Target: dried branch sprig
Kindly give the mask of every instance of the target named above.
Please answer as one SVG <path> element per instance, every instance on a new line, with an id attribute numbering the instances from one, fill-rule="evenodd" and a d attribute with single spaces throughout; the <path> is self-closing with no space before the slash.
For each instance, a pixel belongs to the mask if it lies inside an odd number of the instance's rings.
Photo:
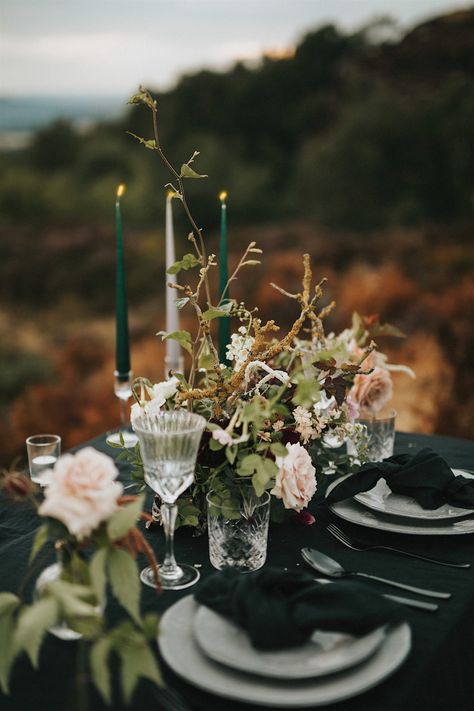
<path id="1" fill-rule="evenodd" d="M 256 247 L 256 242 L 252 241 L 247 247 L 237 266 L 232 274 L 228 280 L 220 297 L 219 304 L 221 304 L 225 297 L 226 292 L 228 292 L 229 286 L 231 282 L 236 280 L 239 272 L 244 266 L 254 266 L 260 264 L 260 260 L 254 259 L 248 259 L 249 254 L 254 253 L 258 254 L 262 254 L 262 250 Z"/>
<path id="2" fill-rule="evenodd" d="M 160 158 L 170 172 L 177 183 L 178 188 L 171 184 L 175 196 L 180 200 L 192 228 L 194 237 L 193 242 L 196 252 L 202 264 L 206 264 L 207 260 L 206 255 L 206 250 L 203 237 L 202 230 L 197 224 L 189 208 L 186 197 L 183 180 L 183 175 L 182 171 L 178 172 L 171 163 L 165 154 L 161 146 L 160 136 L 158 126 L 158 107 L 150 92 L 145 87 L 139 86 L 139 93 L 131 97 L 128 103 L 135 104 L 143 104 L 151 110 L 152 117 L 154 141 L 148 141 L 132 134 L 137 139 L 147 147 L 157 153 Z M 211 300 L 209 283 L 206 277 L 205 282 L 205 287 L 207 302 L 211 306 Z M 187 165 L 194 160 L 197 153 L 195 152 Z"/>
<path id="3" fill-rule="evenodd" d="M 269 334 L 277 332 L 280 327 L 271 320 L 262 325 L 260 320 L 256 318 L 253 320 L 254 340 L 247 356 L 236 372 L 226 381 L 221 378 L 218 382 L 204 389 L 196 388 L 180 392 L 178 396 L 179 402 L 197 398 L 210 398 L 215 404 L 221 414 L 225 402 L 229 408 L 238 397 L 245 379 L 246 367 L 253 361 L 259 359 L 266 362 L 270 361 L 283 351 L 291 349 L 291 344 L 298 335 L 302 328 L 306 319 L 310 313 L 314 313 L 315 306 L 320 295 L 316 289 L 314 296 L 311 296 L 311 282 L 312 274 L 309 254 L 304 254 L 303 258 L 304 270 L 301 293 L 295 295 L 301 306 L 301 311 L 288 333 L 281 340 L 270 342 L 266 339 Z"/>

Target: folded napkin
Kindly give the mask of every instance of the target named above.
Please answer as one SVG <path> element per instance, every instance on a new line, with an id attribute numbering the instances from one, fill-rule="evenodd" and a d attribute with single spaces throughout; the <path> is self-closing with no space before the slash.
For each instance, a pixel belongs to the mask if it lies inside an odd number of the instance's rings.
<path id="1" fill-rule="evenodd" d="M 358 493 L 372 489 L 380 478 L 384 478 L 391 490 L 395 493 L 412 497 L 425 509 L 434 510 L 447 503 L 462 508 L 474 508 L 474 480 L 454 475 L 446 461 L 429 448 L 424 448 L 414 455 L 404 454 L 396 455 L 379 462 L 371 462 L 363 465 L 355 475 L 349 477 L 333 488 L 326 498 L 327 502 L 331 503 L 347 499 Z"/>
<path id="2" fill-rule="evenodd" d="M 287 572 L 271 566 L 249 574 L 243 575 L 229 568 L 207 578 L 195 594 L 195 600 L 233 621 L 246 630 L 254 647 L 263 650 L 274 650 L 298 646 L 307 642 L 315 630 L 333 631 L 361 635 L 388 623 L 400 622 L 404 619 L 402 607 L 357 583 L 345 582 L 336 582 L 329 584 L 320 584 L 315 582 L 312 575 L 304 572 Z"/>

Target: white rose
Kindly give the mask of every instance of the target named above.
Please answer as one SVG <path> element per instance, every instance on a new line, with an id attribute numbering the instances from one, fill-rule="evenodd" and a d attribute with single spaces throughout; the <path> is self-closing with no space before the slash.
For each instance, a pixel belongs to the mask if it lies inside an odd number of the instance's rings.
<path id="1" fill-rule="evenodd" d="M 158 383 L 153 385 L 153 400 L 157 399 L 162 401 L 161 404 L 165 404 L 165 401 L 169 399 L 175 395 L 177 391 L 177 386 L 179 382 L 177 378 L 174 376 L 169 379 Z"/>
<path id="2" fill-rule="evenodd" d="M 134 403 L 131 408 L 130 413 L 130 417 L 132 425 L 143 413 L 144 412 L 144 408 L 139 404 L 138 403 Z"/>
<path id="3" fill-rule="evenodd" d="M 316 472 L 309 455 L 305 448 L 298 443 L 286 445 L 288 453 L 285 457 L 276 457 L 276 463 L 279 469 L 274 487 L 270 493 L 282 500 L 285 508 L 299 511 L 307 505 L 315 493 L 317 485 L 315 476 Z"/>
<path id="4" fill-rule="evenodd" d="M 80 450 L 76 455 L 66 454 L 59 458 L 56 463 L 45 491 L 45 498 L 38 511 L 40 515 L 57 519 L 65 525 L 71 534 L 81 540 L 88 536 L 103 521 L 107 521 L 118 507 L 117 499 L 122 495 L 123 485 L 115 481 L 118 471 L 112 459 L 90 447 Z"/>

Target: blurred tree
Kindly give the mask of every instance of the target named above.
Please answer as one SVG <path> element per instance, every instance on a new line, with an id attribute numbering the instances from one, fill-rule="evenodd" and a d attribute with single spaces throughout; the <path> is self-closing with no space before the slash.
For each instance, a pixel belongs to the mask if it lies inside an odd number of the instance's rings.
<path id="1" fill-rule="evenodd" d="M 32 166 L 45 171 L 54 171 L 71 165 L 79 151 L 81 139 L 72 126 L 70 121 L 63 119 L 58 119 L 45 128 L 41 129 L 35 134 L 30 150 Z"/>

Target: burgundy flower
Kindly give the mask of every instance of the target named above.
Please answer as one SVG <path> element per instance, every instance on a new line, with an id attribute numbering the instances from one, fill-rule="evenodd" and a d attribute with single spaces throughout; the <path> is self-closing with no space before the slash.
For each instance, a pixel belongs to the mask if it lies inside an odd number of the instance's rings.
<path id="1" fill-rule="evenodd" d="M 303 511 L 296 512 L 294 518 L 295 524 L 303 526 L 308 526 L 314 524 L 316 519 L 308 510 L 301 510 Z"/>

